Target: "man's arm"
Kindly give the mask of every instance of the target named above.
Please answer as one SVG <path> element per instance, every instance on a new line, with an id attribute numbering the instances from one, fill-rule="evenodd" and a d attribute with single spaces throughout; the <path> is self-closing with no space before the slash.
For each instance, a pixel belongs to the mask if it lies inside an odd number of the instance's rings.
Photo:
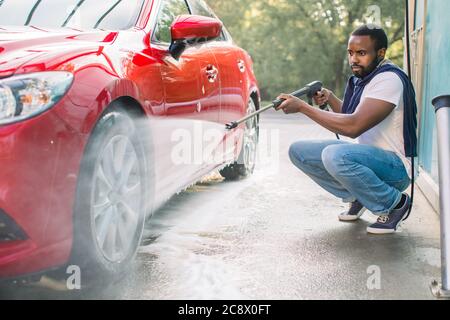
<path id="1" fill-rule="evenodd" d="M 352 138 L 357 138 L 363 133 L 375 126 L 387 117 L 395 107 L 395 105 L 387 101 L 370 98 L 364 99 L 353 114 L 330 113 L 313 107 L 301 100 L 290 95 L 283 94 L 278 97 L 287 100 L 276 109 L 283 110 L 286 114 L 299 112 L 304 114 L 325 128 L 335 133 Z"/>

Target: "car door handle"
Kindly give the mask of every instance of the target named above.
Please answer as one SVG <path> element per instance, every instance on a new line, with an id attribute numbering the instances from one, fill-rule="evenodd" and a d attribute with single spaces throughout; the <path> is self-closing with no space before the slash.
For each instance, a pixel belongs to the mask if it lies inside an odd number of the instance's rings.
<path id="1" fill-rule="evenodd" d="M 208 81 L 212 83 L 216 81 L 219 73 L 218 69 L 214 66 L 212 65 L 208 65 L 206 69 L 206 75 L 208 79 Z"/>
<path id="2" fill-rule="evenodd" d="M 237 64 L 239 69 L 241 73 L 244 73 L 246 69 L 245 62 L 242 60 L 238 60 Z"/>

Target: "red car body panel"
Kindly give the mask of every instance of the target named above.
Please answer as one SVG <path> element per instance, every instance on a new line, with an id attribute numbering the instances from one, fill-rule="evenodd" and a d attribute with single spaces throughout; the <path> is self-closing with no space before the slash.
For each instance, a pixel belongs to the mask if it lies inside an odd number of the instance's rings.
<path id="1" fill-rule="evenodd" d="M 205 123 L 216 128 L 224 128 L 223 124 L 244 116 L 250 95 L 258 96 L 256 79 L 251 71 L 251 61 L 248 55 L 229 41 L 216 41 L 186 50 L 178 62 L 169 56 L 167 47 L 148 42 L 156 11 L 153 1 L 146 1 L 135 28 L 117 32 L 101 31 L 80 32 L 64 30 L 42 30 L 30 27 L 1 27 L 0 32 L 0 78 L 34 72 L 62 70 L 73 73 L 74 81 L 68 92 L 54 107 L 38 116 L 18 123 L 0 126 L 0 208 L 22 228 L 28 238 L 23 241 L 0 242 L 0 278 L 7 278 L 39 272 L 66 264 L 70 256 L 72 244 L 72 216 L 81 159 L 92 130 L 104 111 L 115 100 L 124 99 L 137 105 L 156 128 L 153 138 L 159 160 L 155 165 L 156 192 L 163 200 L 155 202 L 155 208 L 177 191 L 196 181 L 200 176 L 217 167 L 217 164 L 199 164 L 195 166 L 170 166 L 170 151 L 167 147 L 173 128 L 167 119 Z M 233 139 L 232 148 L 223 152 L 232 152 L 237 158 L 242 140 L 242 132 L 238 131 L 226 133 L 224 129 L 223 144 L 229 139 Z M 215 68 L 218 74 L 213 82 L 208 77 Z"/>

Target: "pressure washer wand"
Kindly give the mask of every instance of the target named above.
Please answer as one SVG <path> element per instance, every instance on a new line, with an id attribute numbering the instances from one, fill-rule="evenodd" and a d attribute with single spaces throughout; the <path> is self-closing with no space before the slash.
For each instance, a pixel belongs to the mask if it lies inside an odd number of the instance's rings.
<path id="1" fill-rule="evenodd" d="M 237 128 L 241 124 L 254 117 L 272 108 L 276 108 L 280 106 L 286 99 L 278 99 L 273 101 L 270 105 L 266 106 L 255 112 L 237 121 L 226 124 L 226 129 L 231 130 Z M 311 100 L 314 95 L 318 92 L 322 90 L 322 83 L 319 81 L 314 81 L 303 88 L 290 94 L 298 98 L 299 98 L 305 95 Z"/>

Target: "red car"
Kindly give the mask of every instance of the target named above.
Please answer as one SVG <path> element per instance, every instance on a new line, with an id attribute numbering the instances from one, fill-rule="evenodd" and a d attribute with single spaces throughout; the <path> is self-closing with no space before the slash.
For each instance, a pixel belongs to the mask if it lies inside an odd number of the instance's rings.
<path id="1" fill-rule="evenodd" d="M 85 276 L 115 274 L 125 270 L 134 256 L 139 245 L 145 220 L 166 200 L 214 169 L 219 169 L 224 178 L 235 179 L 253 172 L 258 138 L 258 122 L 256 118 L 231 131 L 225 130 L 225 124 L 259 108 L 259 94 L 249 55 L 234 44 L 228 32 L 202 0 L 0 0 L 0 279 L 28 278 L 69 265 L 78 265 Z"/>

